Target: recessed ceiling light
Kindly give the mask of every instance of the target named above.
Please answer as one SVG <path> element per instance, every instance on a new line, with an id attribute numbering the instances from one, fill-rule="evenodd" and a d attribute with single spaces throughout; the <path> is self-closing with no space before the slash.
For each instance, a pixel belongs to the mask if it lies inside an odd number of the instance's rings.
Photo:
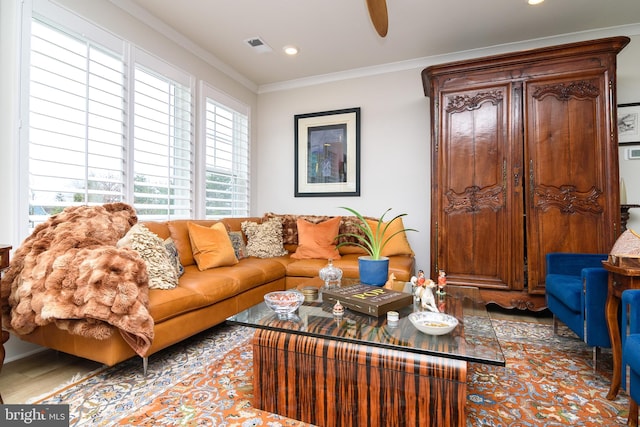
<path id="1" fill-rule="evenodd" d="M 298 49 L 294 46 L 289 45 L 284 47 L 283 50 L 286 54 L 292 56 L 297 54 L 298 53 Z"/>
<path id="2" fill-rule="evenodd" d="M 528 0 L 528 4 L 531 5 L 536 5 L 541 3 L 545 1 L 543 0 Z"/>

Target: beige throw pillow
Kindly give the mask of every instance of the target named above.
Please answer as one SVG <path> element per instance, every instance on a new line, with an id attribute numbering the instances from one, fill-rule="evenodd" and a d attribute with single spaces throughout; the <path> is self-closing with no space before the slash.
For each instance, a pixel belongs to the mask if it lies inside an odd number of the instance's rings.
<path id="1" fill-rule="evenodd" d="M 135 224 L 120 241 L 117 242 L 117 247 L 128 247 L 137 252 L 145 262 L 149 279 L 149 289 L 172 289 L 176 287 L 178 283 L 178 276 L 175 268 L 168 254 L 162 239 L 142 224 Z"/>

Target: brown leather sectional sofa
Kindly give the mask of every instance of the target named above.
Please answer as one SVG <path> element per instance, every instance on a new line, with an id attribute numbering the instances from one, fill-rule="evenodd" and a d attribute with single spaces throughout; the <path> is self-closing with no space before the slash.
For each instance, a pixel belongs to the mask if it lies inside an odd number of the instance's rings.
<path id="1" fill-rule="evenodd" d="M 326 259 L 294 259 L 289 256 L 295 251 L 295 245 L 285 245 L 290 255 L 271 258 L 250 257 L 242 259 L 234 266 L 220 267 L 200 271 L 194 261 L 187 226 L 188 222 L 209 226 L 217 222 L 210 220 L 178 220 L 165 222 L 145 222 L 146 227 L 163 239 L 171 237 L 175 243 L 184 271 L 176 288 L 168 290 L 149 289 L 149 311 L 154 320 L 154 340 L 144 359 L 145 368 L 148 356 L 222 322 L 227 318 L 262 301 L 265 294 L 272 291 L 293 288 L 318 275 L 318 271 L 328 263 Z M 137 355 L 118 333 L 105 340 L 99 340 L 70 334 L 50 323 L 27 335 L 19 336 L 23 340 L 105 364 L 111 366 Z M 390 256 L 390 272 L 394 273 L 397 280 L 408 281 L 414 273 L 415 261 L 412 255 Z M 340 259 L 334 260 L 334 264 L 343 270 L 345 278 L 358 278 L 357 258 L 362 253 L 352 253 L 354 248 L 342 247 Z M 221 220 L 229 231 L 240 231 L 242 222 L 247 220 L 261 222 L 263 218 L 230 218 Z"/>

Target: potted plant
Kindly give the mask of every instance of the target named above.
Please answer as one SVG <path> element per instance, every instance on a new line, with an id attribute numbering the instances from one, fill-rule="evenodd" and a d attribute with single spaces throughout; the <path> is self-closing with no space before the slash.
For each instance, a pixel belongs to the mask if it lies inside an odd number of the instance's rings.
<path id="1" fill-rule="evenodd" d="M 342 233 L 337 237 L 350 237 L 356 240 L 355 242 L 351 241 L 338 243 L 337 247 L 348 245 L 358 246 L 364 250 L 368 255 L 359 257 L 359 273 L 361 282 L 370 285 L 381 286 L 387 281 L 388 275 L 389 258 L 382 255 L 383 250 L 392 238 L 398 234 L 408 231 L 416 231 L 418 230 L 407 228 L 403 228 L 388 235 L 386 233 L 392 223 L 407 214 L 398 214 L 385 224 L 384 217 L 392 208 L 387 209 L 378 220 L 368 220 L 362 215 L 354 209 L 346 207 L 341 207 L 354 215 L 360 222 L 356 224 L 362 233 Z"/>

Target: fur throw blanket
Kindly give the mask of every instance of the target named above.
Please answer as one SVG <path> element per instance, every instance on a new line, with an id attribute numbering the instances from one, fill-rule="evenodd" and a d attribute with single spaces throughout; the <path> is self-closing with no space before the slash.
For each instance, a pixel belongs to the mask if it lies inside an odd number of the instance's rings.
<path id="1" fill-rule="evenodd" d="M 0 304 L 3 325 L 18 334 L 29 334 L 37 327 L 52 323 L 70 333 L 97 339 L 105 339 L 111 336 L 116 327 L 125 340 L 139 355 L 144 356 L 153 339 L 153 320 L 148 311 L 148 277 L 145 264 L 136 251 L 126 248 L 116 248 L 116 244 L 138 220 L 135 211 L 129 204 L 113 203 L 100 206 L 81 206 L 68 208 L 39 225 L 15 252 L 9 268 L 0 283 Z"/>

